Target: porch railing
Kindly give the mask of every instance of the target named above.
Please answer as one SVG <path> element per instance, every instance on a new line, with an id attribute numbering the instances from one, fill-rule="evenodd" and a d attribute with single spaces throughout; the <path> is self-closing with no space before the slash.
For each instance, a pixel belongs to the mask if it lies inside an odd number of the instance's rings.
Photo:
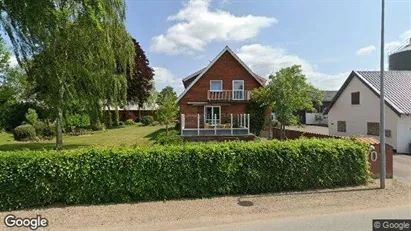
<path id="1" fill-rule="evenodd" d="M 251 91 L 245 90 L 223 90 L 219 91 L 213 90 L 209 90 L 207 96 L 208 100 L 211 101 L 240 101 L 244 100 L 246 101 L 250 100 L 251 95 Z"/>
<path id="2" fill-rule="evenodd" d="M 211 118 L 204 115 L 199 114 L 191 115 L 181 114 L 181 121 L 180 125 L 181 129 L 181 134 L 183 135 L 189 132 L 190 135 L 195 135 L 199 136 L 204 134 L 211 135 L 238 135 L 240 134 L 245 135 L 250 133 L 250 114 L 223 114 L 219 115 L 215 114 L 211 116 Z"/>

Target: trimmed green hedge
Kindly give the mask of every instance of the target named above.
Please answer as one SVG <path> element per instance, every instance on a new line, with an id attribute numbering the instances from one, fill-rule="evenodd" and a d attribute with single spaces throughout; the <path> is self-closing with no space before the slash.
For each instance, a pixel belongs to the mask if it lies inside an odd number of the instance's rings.
<path id="1" fill-rule="evenodd" d="M 11 210 L 59 203 L 68 204 L 82 204 L 119 203 L 135 201 L 160 200 L 176 198 L 197 198 L 231 194 L 250 194 L 334 187 L 365 184 L 369 178 L 367 156 L 368 150 L 367 145 L 351 140 L 317 139 L 301 139 L 292 141 L 228 142 L 224 143 L 190 144 L 171 146 L 157 146 L 146 148 L 129 148 L 105 150 L 90 150 L 82 149 L 59 152 L 53 151 L 21 151 L 0 153 L 0 210 Z"/>

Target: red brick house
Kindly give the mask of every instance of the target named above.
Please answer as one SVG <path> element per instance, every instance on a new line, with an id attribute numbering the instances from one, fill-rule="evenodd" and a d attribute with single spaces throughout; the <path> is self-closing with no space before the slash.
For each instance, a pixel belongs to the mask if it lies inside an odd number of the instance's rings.
<path id="1" fill-rule="evenodd" d="M 246 107 L 251 95 L 251 90 L 264 86 L 267 80 L 251 71 L 227 45 L 208 66 L 190 75 L 183 79 L 183 83 L 185 87 L 185 91 L 178 97 L 177 101 L 179 105 L 181 117 L 181 135 L 237 135 L 249 133 L 249 115 L 247 115 Z"/>

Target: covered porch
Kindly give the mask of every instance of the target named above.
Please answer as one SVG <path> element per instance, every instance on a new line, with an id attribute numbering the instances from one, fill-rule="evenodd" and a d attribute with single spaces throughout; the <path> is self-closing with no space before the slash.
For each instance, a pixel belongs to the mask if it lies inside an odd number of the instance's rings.
<path id="1" fill-rule="evenodd" d="M 212 111 L 211 113 L 197 114 L 181 114 L 180 118 L 181 120 L 181 136 L 242 136 L 249 135 L 250 131 L 250 114 L 222 114 L 217 111 L 216 112 Z"/>

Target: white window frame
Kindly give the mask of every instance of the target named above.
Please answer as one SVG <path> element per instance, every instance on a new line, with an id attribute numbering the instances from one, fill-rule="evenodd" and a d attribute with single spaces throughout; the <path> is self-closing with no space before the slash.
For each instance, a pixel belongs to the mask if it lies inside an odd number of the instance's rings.
<path id="1" fill-rule="evenodd" d="M 223 81 L 221 80 L 210 80 L 209 85 L 209 91 L 212 92 L 222 92 L 223 90 Z M 212 90 L 211 88 L 212 84 L 210 84 L 214 81 L 218 81 L 221 82 L 221 90 Z"/>
<path id="2" fill-rule="evenodd" d="M 245 85 L 244 80 L 233 80 L 232 83 L 232 99 L 235 100 L 244 100 L 245 98 Z M 236 98 L 235 96 L 235 92 L 238 92 L 242 90 L 235 90 L 234 85 L 235 87 L 235 82 L 242 82 L 243 90 L 242 88 L 243 95 L 242 93 L 242 98 Z"/>
<path id="3" fill-rule="evenodd" d="M 213 108 L 219 108 L 219 119 L 215 119 L 217 120 L 215 121 L 214 122 L 212 118 L 211 121 L 210 125 L 215 126 L 221 123 L 221 106 L 204 106 L 204 124 L 207 123 L 207 108 L 212 108 L 211 111 L 212 109 L 212 115 L 214 115 L 214 110 Z"/>

